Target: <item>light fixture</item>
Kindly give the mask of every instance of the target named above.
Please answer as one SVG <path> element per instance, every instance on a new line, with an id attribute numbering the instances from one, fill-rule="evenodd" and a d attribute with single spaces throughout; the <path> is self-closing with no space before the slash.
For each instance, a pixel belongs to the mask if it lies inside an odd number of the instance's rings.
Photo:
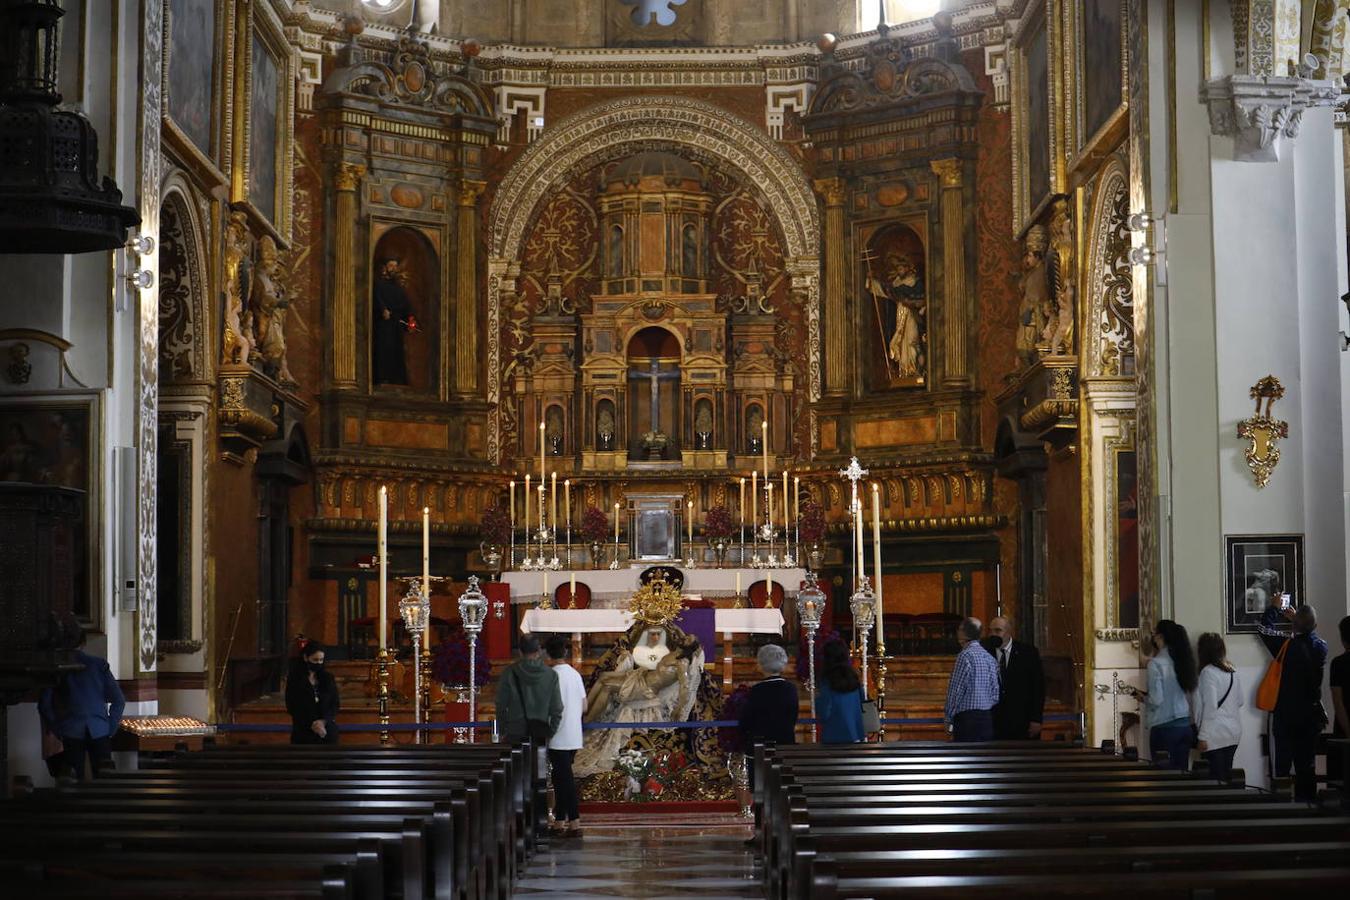
<path id="1" fill-rule="evenodd" d="M 1136 266 L 1145 266 L 1152 265 L 1155 260 L 1157 255 L 1152 249 L 1145 247 L 1131 247 L 1127 254 L 1130 264 Z"/>
<path id="2" fill-rule="evenodd" d="M 1127 226 L 1130 231 L 1135 232 L 1146 232 L 1152 227 L 1155 220 L 1153 217 L 1145 213 L 1134 213 L 1127 220 Z"/>
<path id="3" fill-rule="evenodd" d="M 127 249 L 138 256 L 142 257 L 147 256 L 153 253 L 156 245 L 154 238 L 148 235 L 137 235 L 129 240 L 126 246 Z"/>
<path id="4" fill-rule="evenodd" d="M 144 290 L 151 288 L 154 284 L 154 275 L 151 271 L 144 269 L 139 269 L 127 274 L 126 278 L 133 288 Z"/>

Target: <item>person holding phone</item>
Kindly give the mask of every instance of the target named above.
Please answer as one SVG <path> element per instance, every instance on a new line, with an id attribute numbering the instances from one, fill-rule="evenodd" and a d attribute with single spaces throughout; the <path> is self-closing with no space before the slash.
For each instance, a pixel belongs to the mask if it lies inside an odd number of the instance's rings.
<path id="1" fill-rule="evenodd" d="M 1315 609 L 1306 603 L 1295 609 L 1283 605 L 1283 597 L 1276 592 L 1258 627 L 1259 634 L 1273 658 L 1278 656 L 1287 643 L 1278 695 L 1272 716 L 1271 729 L 1274 741 L 1274 776 L 1287 777 L 1292 765 L 1295 780 L 1294 797 L 1296 801 L 1311 803 L 1316 801 L 1315 752 L 1317 737 L 1328 721 L 1321 699 L 1321 688 L 1328 652 L 1328 645 L 1316 632 L 1317 618 Z M 1287 629 L 1287 623 L 1292 623 L 1292 632 Z"/>

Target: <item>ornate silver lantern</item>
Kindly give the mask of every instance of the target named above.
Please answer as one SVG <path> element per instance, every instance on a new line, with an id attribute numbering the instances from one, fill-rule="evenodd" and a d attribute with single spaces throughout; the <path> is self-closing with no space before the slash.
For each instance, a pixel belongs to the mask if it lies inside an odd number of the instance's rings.
<path id="1" fill-rule="evenodd" d="M 868 686 L 868 635 L 874 623 L 876 612 L 875 605 L 876 599 L 870 585 L 870 579 L 864 574 L 859 580 L 858 590 L 850 597 L 850 604 L 855 628 L 861 639 L 861 672 L 864 697 L 866 697 Z"/>
<path id="2" fill-rule="evenodd" d="M 421 650 L 430 618 L 430 600 L 422 588 L 420 581 L 412 581 L 403 597 L 399 602 L 399 612 L 413 643 L 412 665 L 414 673 L 414 721 L 420 724 L 423 720 Z M 414 733 L 414 743 L 422 742 L 422 733 L 419 731 Z"/>
<path id="3" fill-rule="evenodd" d="M 816 715 L 816 685 L 815 664 L 816 652 L 815 641 L 824 610 L 825 595 L 820 589 L 815 575 L 809 570 L 800 586 L 796 600 L 798 619 L 802 628 L 807 632 L 809 676 L 809 689 L 813 739 L 817 732 L 817 725 L 813 723 Z"/>
<path id="4" fill-rule="evenodd" d="M 476 721 L 476 643 L 485 621 L 488 604 L 487 599 L 480 589 L 478 576 L 469 576 L 468 581 L 468 588 L 460 597 L 458 603 L 463 627 L 468 637 L 469 643 L 469 721 Z M 476 735 L 475 729 L 469 728 L 470 742 L 474 742 Z"/>

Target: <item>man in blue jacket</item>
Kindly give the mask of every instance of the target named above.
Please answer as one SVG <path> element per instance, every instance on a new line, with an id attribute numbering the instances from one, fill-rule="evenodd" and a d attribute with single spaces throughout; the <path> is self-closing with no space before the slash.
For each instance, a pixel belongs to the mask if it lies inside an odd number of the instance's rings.
<path id="1" fill-rule="evenodd" d="M 1272 719 L 1275 776 L 1287 777 L 1292 763 L 1295 779 L 1294 800 L 1311 803 L 1316 801 L 1315 752 L 1317 737 L 1327 723 L 1321 700 L 1322 682 L 1328 651 L 1326 642 L 1315 633 L 1317 622 L 1315 609 L 1305 603 L 1296 610 L 1282 606 L 1280 594 L 1276 591 L 1258 626 L 1260 635 L 1272 656 L 1277 656 L 1284 645 L 1288 642 L 1278 696 Z M 1286 621 L 1293 622 L 1292 634 L 1278 627 Z"/>
<path id="2" fill-rule="evenodd" d="M 86 756 L 96 776 L 101 761 L 111 759 L 110 739 L 119 728 L 125 705 L 125 698 L 106 661 L 78 649 L 75 654 L 75 661 L 83 665 L 84 669 L 64 675 L 55 687 L 43 689 L 39 702 L 39 712 L 44 728 L 60 738 L 64 748 L 59 769 L 83 778 Z M 82 649 L 86 641 L 86 634 L 81 629 L 77 646 Z"/>

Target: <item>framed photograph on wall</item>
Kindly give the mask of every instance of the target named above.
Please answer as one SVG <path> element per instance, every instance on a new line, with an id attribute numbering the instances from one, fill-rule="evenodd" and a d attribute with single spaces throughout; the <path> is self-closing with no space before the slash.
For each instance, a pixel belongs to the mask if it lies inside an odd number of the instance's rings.
<path id="1" fill-rule="evenodd" d="M 1304 577 L 1303 535 L 1225 535 L 1225 573 L 1227 604 L 1226 633 L 1256 633 L 1259 620 L 1273 599 L 1280 603 L 1280 595 L 1288 594 L 1288 603 L 1295 608 L 1304 602 Z"/>
<path id="2" fill-rule="evenodd" d="M 175 150 L 210 183 L 224 184 L 219 161 L 229 153 L 228 138 L 221 126 L 222 116 L 221 102 L 228 79 L 231 42 L 232 5 L 224 0 L 165 0 L 164 76 L 162 105 L 164 130 Z"/>
<path id="3" fill-rule="evenodd" d="M 92 395 L 63 398 L 7 398 L 0 406 L 0 482 L 52 485 L 83 491 L 81 539 L 71 548 L 70 564 L 74 572 L 73 613 L 86 628 L 100 627 L 99 524 L 101 474 L 98 436 L 100 427 L 98 399 Z"/>
<path id="4" fill-rule="evenodd" d="M 296 65 L 294 52 L 285 39 L 281 24 L 267 4 L 251 4 L 246 28 L 240 28 L 239 55 L 244 73 L 244 94 L 248 114 L 239 117 L 240 134 L 236 135 L 236 161 L 232 198 L 246 209 L 283 247 L 288 245 L 290 236 L 293 122 Z"/>

